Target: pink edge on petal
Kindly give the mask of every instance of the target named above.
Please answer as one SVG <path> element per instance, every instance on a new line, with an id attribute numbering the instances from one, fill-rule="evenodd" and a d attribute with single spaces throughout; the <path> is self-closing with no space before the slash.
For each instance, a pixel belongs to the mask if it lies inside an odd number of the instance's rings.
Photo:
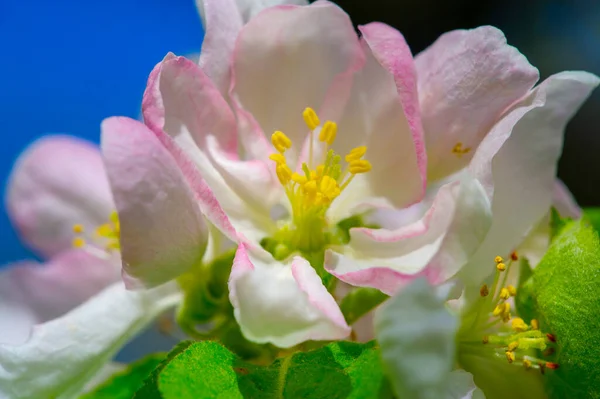
<path id="1" fill-rule="evenodd" d="M 358 27 L 365 41 L 371 49 L 374 56 L 381 65 L 393 75 L 402 107 L 408 122 L 412 135 L 417 157 L 417 164 L 422 183 L 422 190 L 420 198 L 415 199 L 415 203 L 421 200 L 425 193 L 427 184 L 427 155 L 425 145 L 424 133 L 421 118 L 417 86 L 416 70 L 414 60 L 411 51 L 402 34 L 397 30 L 381 22 L 374 22 Z"/>
<path id="2" fill-rule="evenodd" d="M 230 301 L 234 307 L 239 307 L 236 290 L 235 281 L 242 275 L 255 269 L 255 268 L 250 259 L 248 253 L 248 244 L 241 242 L 238 247 L 234 258 L 228 282 L 229 294 Z"/>
<path id="3" fill-rule="evenodd" d="M 328 258 L 331 256 L 329 250 L 326 254 L 325 265 L 326 270 L 335 277 L 344 282 L 353 286 L 374 288 L 378 289 L 387 295 L 393 295 L 417 278 L 421 277 L 425 277 L 430 283 L 434 284 L 437 280 L 433 269 L 428 266 L 421 271 L 415 274 L 405 274 L 386 267 L 375 267 L 344 273 L 337 273 L 335 270 L 328 267 Z"/>
<path id="4" fill-rule="evenodd" d="M 175 143 L 171 137 L 161 130 L 155 130 L 154 134 L 162 144 L 171 154 L 181 170 L 186 180 L 190 186 L 199 204 L 201 210 L 208 220 L 214 224 L 218 229 L 230 239 L 236 243 L 240 238 L 225 212 L 220 205 L 213 192 L 192 162 L 185 154 Z"/>
<path id="5" fill-rule="evenodd" d="M 300 290 L 306 294 L 309 302 L 320 311 L 340 329 L 340 340 L 350 335 L 351 329 L 346 322 L 342 313 L 338 305 L 332 295 L 326 289 L 321 280 L 307 260 L 297 256 L 293 258 L 292 266 L 292 274 L 297 283 Z"/>
<path id="6" fill-rule="evenodd" d="M 160 74 L 163 64 L 168 61 L 176 57 L 173 53 L 169 52 L 164 58 L 164 59 L 155 66 L 149 75 L 146 88 L 143 95 L 142 104 L 142 111 L 144 122 L 152 131 L 162 130 L 165 120 L 165 111 L 159 86 Z"/>

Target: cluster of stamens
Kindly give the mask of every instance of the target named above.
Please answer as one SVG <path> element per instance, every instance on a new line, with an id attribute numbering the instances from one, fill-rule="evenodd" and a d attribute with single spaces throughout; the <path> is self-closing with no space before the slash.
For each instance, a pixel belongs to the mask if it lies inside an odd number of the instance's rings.
<path id="1" fill-rule="evenodd" d="M 462 142 L 458 142 L 454 147 L 453 146 L 452 153 L 459 157 L 459 158 L 468 153 L 472 150 L 471 149 L 470 147 L 463 147 L 463 146 Z"/>
<path id="2" fill-rule="evenodd" d="M 120 249 L 120 224 L 117 212 L 115 210 L 110 214 L 108 222 L 97 227 L 95 230 L 93 245 L 94 248 L 102 248 L 109 253 L 121 250 Z M 82 236 L 84 229 L 83 225 L 79 224 L 75 224 L 73 227 L 73 232 L 78 235 L 73 240 L 71 245 L 75 248 L 91 248 Z"/>
<path id="3" fill-rule="evenodd" d="M 505 358 L 508 363 L 524 367 L 526 369 L 538 369 L 542 374 L 547 369 L 556 369 L 560 366 L 556 363 L 546 361 L 533 356 L 536 350 L 542 351 L 543 355 L 548 356 L 554 352 L 553 344 L 557 341 L 553 334 L 544 334 L 540 329 L 539 322 L 533 318 L 528 325 L 521 317 L 512 317 L 510 299 L 517 295 L 517 289 L 511 285 L 506 285 L 507 276 L 512 263 L 518 259 L 517 253 L 512 252 L 509 262 L 505 263 L 503 258 L 499 256 L 495 257 L 496 272 L 493 284 L 490 288 L 485 283 L 480 289 L 481 300 L 484 301 L 483 312 L 478 313 L 473 328 L 477 331 L 494 332 L 483 336 L 482 342 L 494 352 L 494 356 Z"/>
<path id="4" fill-rule="evenodd" d="M 310 131 L 308 162 L 302 163 L 301 172 L 292 172 L 285 157 L 285 152 L 292 147 L 292 141 L 282 131 L 276 131 L 271 137 L 271 142 L 277 151 L 269 157 L 275 164 L 275 171 L 280 183 L 284 188 L 291 205 L 293 214 L 293 221 L 296 228 L 307 227 L 314 230 L 322 219 L 330 203 L 337 198 L 357 174 L 365 173 L 371 170 L 371 163 L 363 158 L 367 150 L 365 146 L 355 147 L 344 157 L 349 166 L 343 170 L 341 165 L 342 157 L 327 147 L 333 144 L 337 135 L 337 123 L 327 120 L 322 127 L 318 116 L 312 108 L 306 108 L 302 115 Z M 313 148 L 314 134 L 318 127 L 318 139 L 325 146 L 322 161 L 316 165 L 313 161 Z"/>

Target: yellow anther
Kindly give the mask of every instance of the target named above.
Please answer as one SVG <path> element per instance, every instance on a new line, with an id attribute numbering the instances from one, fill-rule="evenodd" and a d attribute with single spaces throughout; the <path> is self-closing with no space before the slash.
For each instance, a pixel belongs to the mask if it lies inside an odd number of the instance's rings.
<path id="1" fill-rule="evenodd" d="M 512 363 L 514 362 L 516 357 L 514 353 L 509 351 L 506 351 L 505 353 L 508 363 Z"/>
<path id="2" fill-rule="evenodd" d="M 292 172 L 290 168 L 285 164 L 277 164 L 276 169 L 276 173 L 279 180 L 282 185 L 286 185 L 291 179 L 292 177 Z"/>
<path id="3" fill-rule="evenodd" d="M 280 153 L 284 153 L 286 149 L 292 148 L 291 147 L 292 143 L 290 139 L 282 132 L 281 131 L 277 131 L 273 133 L 271 137 L 271 141 L 276 150 L 280 152 Z"/>
<path id="4" fill-rule="evenodd" d="M 312 108 L 308 107 L 303 111 L 303 117 L 306 124 L 310 130 L 313 130 L 320 125 L 320 121 L 319 118 L 316 113 Z"/>
<path id="5" fill-rule="evenodd" d="M 489 295 L 489 289 L 487 285 L 488 284 L 483 284 L 481 288 L 480 289 L 480 295 L 483 297 L 485 297 Z"/>
<path id="6" fill-rule="evenodd" d="M 483 337 L 482 342 L 484 344 L 488 344 L 489 342 L 489 335 L 488 337 L 487 335 Z"/>
<path id="7" fill-rule="evenodd" d="M 83 233 L 84 229 L 83 225 L 79 224 L 75 224 L 74 226 L 73 224 L 73 232 L 78 234 Z"/>
<path id="8" fill-rule="evenodd" d="M 325 166 L 321 164 L 322 165 L 318 165 L 316 169 L 316 177 L 322 177 L 324 172 Z"/>
<path id="9" fill-rule="evenodd" d="M 516 288 L 512 285 L 508 285 L 506 288 L 508 291 L 510 296 L 514 297 L 515 295 L 516 297 L 517 292 Z"/>
<path id="10" fill-rule="evenodd" d="M 498 265 L 498 263 L 502 263 L 504 261 L 502 257 L 500 256 L 496 256 L 494 260 L 496 264 L 497 263 Z"/>
<path id="11" fill-rule="evenodd" d="M 336 137 L 337 133 L 337 124 L 334 122 L 330 121 L 326 121 L 321 130 L 319 134 L 319 140 L 323 142 L 325 142 L 329 145 L 331 145 L 334 141 Z"/>
<path id="12" fill-rule="evenodd" d="M 351 162 L 359 159 L 363 157 L 367 150 L 367 146 L 360 146 L 351 150 L 345 157 L 346 162 L 351 163 Z"/>
<path id="13" fill-rule="evenodd" d="M 301 185 L 306 183 L 308 181 L 306 177 L 307 176 L 302 175 L 298 173 L 294 172 L 292 175 L 291 179 L 295 182 Z"/>
<path id="14" fill-rule="evenodd" d="M 99 236 L 107 238 L 115 236 L 114 235 L 114 230 L 112 225 L 108 223 L 98 226 L 96 229 L 96 234 Z"/>
<path id="15" fill-rule="evenodd" d="M 505 302 L 500 304 L 495 307 L 492 313 L 495 316 L 499 316 L 506 312 L 505 311 L 507 303 L 506 304 Z"/>
<path id="16" fill-rule="evenodd" d="M 496 267 L 498 271 L 502 272 L 506 270 L 506 265 L 503 263 L 498 263 Z"/>
<path id="17" fill-rule="evenodd" d="M 317 184 L 315 180 L 311 180 L 306 183 L 303 187 L 307 195 L 315 195 L 317 192 Z"/>
<path id="18" fill-rule="evenodd" d="M 508 346 L 508 351 L 513 352 L 518 348 L 519 344 L 517 341 L 512 341 Z"/>
<path id="19" fill-rule="evenodd" d="M 523 332 L 528 330 L 529 326 L 525 323 L 523 319 L 518 317 L 513 319 L 512 320 L 511 325 L 513 330 L 517 332 Z"/>
<path id="20" fill-rule="evenodd" d="M 531 328 L 534 330 L 539 330 L 539 323 L 537 319 L 533 319 L 529 322 L 531 323 Z"/>
<path id="21" fill-rule="evenodd" d="M 110 221 L 117 225 L 119 224 L 119 220 L 118 213 L 115 211 L 113 211 L 109 216 Z"/>
<path id="22" fill-rule="evenodd" d="M 332 178 L 328 176 L 323 176 L 320 185 L 320 190 L 322 194 L 330 200 L 332 200 L 337 197 L 340 193 L 340 189 L 338 186 L 336 181 Z"/>
<path id="23" fill-rule="evenodd" d="M 532 362 L 530 360 L 526 359 L 523 360 L 523 365 L 525 369 L 530 369 L 532 366 Z"/>
<path id="24" fill-rule="evenodd" d="M 359 160 L 355 160 L 349 163 L 349 172 L 352 174 L 357 174 L 369 172 L 372 168 L 372 166 L 370 162 L 366 160 L 360 159 Z"/>
<path id="25" fill-rule="evenodd" d="M 456 154 L 459 157 L 469 152 L 470 152 L 471 148 L 469 147 L 463 148 L 463 144 L 460 142 L 459 142 L 453 147 L 452 152 L 452 153 Z"/>
<path id="26" fill-rule="evenodd" d="M 84 247 L 86 243 L 84 239 L 80 237 L 75 237 L 72 242 L 72 246 L 75 248 L 80 248 Z"/>
<path id="27" fill-rule="evenodd" d="M 510 296 L 509 290 L 506 288 L 502 288 L 499 295 L 501 299 L 505 300 L 509 298 Z"/>
<path id="28" fill-rule="evenodd" d="M 286 158 L 280 153 L 274 153 L 270 155 L 269 158 L 277 164 L 286 164 Z"/>

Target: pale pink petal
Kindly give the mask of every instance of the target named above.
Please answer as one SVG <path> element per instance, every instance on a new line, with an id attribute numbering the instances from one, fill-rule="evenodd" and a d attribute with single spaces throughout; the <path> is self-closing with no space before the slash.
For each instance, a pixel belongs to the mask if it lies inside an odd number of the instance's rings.
<path id="1" fill-rule="evenodd" d="M 501 31 L 488 25 L 471 30 L 458 30 L 445 33 L 432 45 L 416 57 L 419 96 L 428 157 L 428 178 L 435 180 L 448 175 L 467 165 L 478 145 L 506 108 L 526 94 L 538 79 L 538 72 L 518 50 L 506 44 L 506 39 Z M 459 154 L 453 152 L 453 148 L 460 143 L 463 149 L 470 149 L 467 153 Z"/>
<path id="2" fill-rule="evenodd" d="M 70 247 L 74 237 L 73 224 L 81 224 L 85 229 L 87 239 L 98 225 L 106 223 L 114 207 L 99 150 L 93 144 L 76 138 L 65 136 L 47 136 L 33 143 L 17 160 L 7 187 L 6 204 L 9 216 L 18 231 L 28 245 L 45 257 L 50 257 Z"/>
<path id="3" fill-rule="evenodd" d="M 23 342 L 28 338 L 31 327 L 35 324 L 51 320 L 64 314 L 79 305 L 111 284 L 120 279 L 119 260 L 114 258 L 100 258 L 85 251 L 76 249 L 63 252 L 44 264 L 38 264 L 34 262 L 24 262 L 8 266 L 0 274 L 0 308 L 2 312 L 0 331 L 0 342 Z M 13 314 L 30 315 L 26 318 L 17 319 L 7 316 L 7 312 Z"/>
<path id="4" fill-rule="evenodd" d="M 510 111 L 491 131 L 479 147 L 469 167 L 483 183 L 492 202 L 493 224 L 484 242 L 465 269 L 463 279 L 468 283 L 477 284 L 491 272 L 492 259 L 497 255 L 506 256 L 518 246 L 550 209 L 555 188 L 557 163 L 562 149 L 564 127 L 570 119 L 600 81 L 596 76 L 583 72 L 563 72 L 548 78 Z"/>
<path id="5" fill-rule="evenodd" d="M 235 44 L 236 38 L 243 24 L 242 17 L 236 3 L 236 0 L 195 0 L 202 17 L 205 33 L 199 60 L 199 64 L 208 77 L 213 81 L 221 93 L 225 95 L 229 89 L 230 85 L 230 65 L 232 54 Z"/>
<path id="6" fill-rule="evenodd" d="M 363 94 L 371 93 L 371 97 L 366 102 L 371 114 L 371 123 L 366 125 L 371 129 L 364 129 L 368 136 L 367 146 L 368 152 L 367 158 L 372 160 L 373 169 L 368 175 L 374 194 L 382 194 L 398 208 L 417 202 L 423 198 L 426 184 L 427 160 L 419 107 L 415 67 L 411 52 L 402 34 L 390 26 L 380 23 L 371 23 L 360 28 L 368 61 L 362 73 L 364 75 Z M 389 182 L 392 175 L 395 182 Z"/>
<path id="7" fill-rule="evenodd" d="M 102 150 L 118 213 L 121 227 L 121 235 L 120 239 L 124 273 L 148 286 L 158 285 L 178 276 L 200 262 L 205 251 L 207 240 L 207 226 L 195 196 L 178 164 L 169 152 L 146 126 L 132 119 L 121 117 L 114 117 L 105 120 L 102 124 Z"/>
<path id="8" fill-rule="evenodd" d="M 279 263 L 272 259 L 267 260 L 251 254 L 246 245 L 242 244 L 238 247 L 229 282 L 230 297 L 235 317 L 247 339 L 260 343 L 271 343 L 277 346 L 287 348 L 308 340 L 330 340 L 345 339 L 350 333 L 350 329 L 334 299 L 324 286 L 315 271 L 306 260 L 300 257 L 295 257 L 290 264 Z"/>
<path id="9" fill-rule="evenodd" d="M 417 221 L 394 230 L 358 228 L 350 230 L 351 240 L 341 254 L 328 250 L 325 260 L 325 269 L 341 280 L 352 285 L 373 287 L 391 295 L 411 281 L 420 276 L 425 276 L 431 283 L 438 284 L 453 276 L 465 265 L 484 239 L 491 223 L 490 204 L 485 192 L 478 182 L 466 173 L 460 180 L 449 183 L 440 188 L 431 207 L 422 218 Z"/>
<path id="10" fill-rule="evenodd" d="M 144 97 L 143 106 L 145 122 L 163 142 L 163 131 L 169 134 L 175 142 L 197 166 L 203 178 L 210 187 L 226 212 L 233 214 L 242 209 L 245 215 L 259 213 L 253 218 L 259 220 L 268 217 L 269 209 L 282 194 L 281 187 L 264 162 L 245 161 L 239 160 L 236 139 L 236 121 L 226 101 L 199 67 L 187 59 L 169 54 L 151 73 Z M 173 156 L 180 158 L 176 151 Z"/>
<path id="11" fill-rule="evenodd" d="M 576 219 L 580 218 L 582 214 L 582 210 L 577 203 L 573 195 L 569 190 L 567 186 L 560 179 L 556 179 L 554 186 L 553 197 L 553 205 L 557 210 L 559 214 L 563 217 L 568 217 Z"/>
<path id="12" fill-rule="evenodd" d="M 309 130 L 304 123 L 302 113 L 306 107 L 311 107 L 318 111 L 325 105 L 328 92 L 331 86 L 335 87 L 336 79 L 342 77 L 345 83 L 349 70 L 355 68 L 362 55 L 357 36 L 348 17 L 340 8 L 329 2 L 318 2 L 307 7 L 289 5 L 268 8 L 252 19 L 241 31 L 236 44 L 232 68 L 233 78 L 231 93 L 237 113 L 243 117 L 246 131 L 240 132 L 248 136 L 245 141 L 259 141 L 260 131 L 269 136 L 276 130 L 281 130 L 293 140 L 293 148 L 285 153 L 293 166 Z"/>

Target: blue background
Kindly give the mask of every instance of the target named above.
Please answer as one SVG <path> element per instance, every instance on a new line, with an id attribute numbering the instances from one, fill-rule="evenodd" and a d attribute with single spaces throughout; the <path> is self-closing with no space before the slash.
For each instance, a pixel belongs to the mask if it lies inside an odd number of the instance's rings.
<path id="1" fill-rule="evenodd" d="M 0 0 L 0 39 L 2 54 L 0 58 L 0 122 L 2 143 L 0 147 L 0 182 L 4 183 L 18 154 L 32 141 L 46 133 L 67 133 L 98 142 L 100 122 L 107 116 L 122 115 L 138 118 L 140 111 L 141 98 L 149 73 L 168 51 L 183 55 L 199 51 L 203 37 L 203 30 L 193 0 L 107 0 L 97 1 L 77 0 Z M 30 253 L 22 246 L 3 210 L 0 214 L 0 264 L 29 257 Z"/>

